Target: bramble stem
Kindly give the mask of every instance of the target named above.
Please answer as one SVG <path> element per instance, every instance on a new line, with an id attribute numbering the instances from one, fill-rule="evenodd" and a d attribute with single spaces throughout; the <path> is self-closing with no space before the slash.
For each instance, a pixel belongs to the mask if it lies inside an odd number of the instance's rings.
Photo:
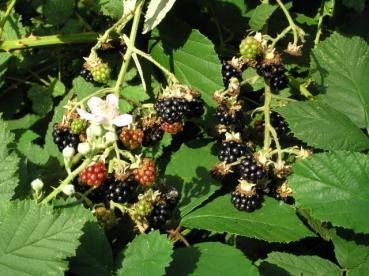
<path id="1" fill-rule="evenodd" d="M 119 98 L 120 90 L 120 88 L 124 80 L 125 74 L 128 68 L 130 61 L 132 57 L 133 50 L 135 46 L 135 42 L 139 25 L 140 18 L 142 9 L 143 8 L 144 0 L 138 4 L 138 5 L 135 10 L 130 36 L 129 43 L 126 54 L 125 53 L 124 58 L 118 77 L 114 90 L 116 96 Z"/>
<path id="2" fill-rule="evenodd" d="M 271 124 L 270 123 L 270 114 L 271 94 L 271 90 L 269 84 L 266 80 L 265 83 L 265 91 L 264 110 L 263 108 L 264 114 L 264 120 L 265 124 L 264 131 L 264 139 L 263 150 L 268 153 L 271 142 L 270 131 Z"/>
<path id="3" fill-rule="evenodd" d="M 134 48 L 133 51 L 137 54 L 146 59 L 159 68 L 163 73 L 167 74 L 170 79 L 174 82 L 178 82 L 178 81 L 174 74 L 161 65 L 161 64 L 154 59 L 148 54 L 136 48 Z"/>
<path id="4" fill-rule="evenodd" d="M 90 164 L 91 160 L 92 159 L 86 158 L 83 163 L 67 176 L 60 184 L 57 188 L 41 201 L 41 204 L 46 204 L 53 199 L 62 191 L 63 187 L 67 185 L 81 172 Z"/>
<path id="5" fill-rule="evenodd" d="M 277 44 L 279 40 L 283 39 L 286 35 L 292 28 L 290 25 L 284 29 L 276 38 L 272 39 L 271 49 L 272 48 L 274 48 L 276 44 Z"/>
<path id="6" fill-rule="evenodd" d="M 298 34 L 297 27 L 292 18 L 289 12 L 282 2 L 281 0 L 276 0 L 278 4 L 284 13 L 288 21 L 290 26 L 292 29 L 294 40 L 293 44 L 296 45 L 297 45 L 298 41 Z"/>
<path id="7" fill-rule="evenodd" d="M 33 36 L 16 40 L 9 40 L 0 42 L 0 50 L 7 51 L 18 49 L 22 49 L 26 48 L 43 46 L 63 44 L 84 43 L 90 43 L 96 41 L 98 34 L 93 32 L 87 32 L 83 33 L 79 33 L 64 35 L 37 36 Z"/>
<path id="8" fill-rule="evenodd" d="M 4 30 L 4 26 L 8 17 L 10 14 L 12 10 L 13 9 L 16 2 L 16 0 L 10 0 L 8 3 L 6 12 L 5 13 L 3 17 L 2 19 L 1 17 L 0 26 L 0 41 Z"/>
<path id="9" fill-rule="evenodd" d="M 277 155 L 277 163 L 280 163 L 283 159 L 283 152 L 279 142 L 278 136 L 274 128 L 270 124 L 269 129 L 269 130 L 271 134 L 276 145 Z"/>

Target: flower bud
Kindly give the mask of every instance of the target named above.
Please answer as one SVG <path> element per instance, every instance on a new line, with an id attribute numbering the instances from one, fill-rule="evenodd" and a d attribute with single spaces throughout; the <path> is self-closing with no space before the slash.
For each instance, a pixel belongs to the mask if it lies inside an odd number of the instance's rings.
<path id="1" fill-rule="evenodd" d="M 64 158 L 69 159 L 73 157 L 75 153 L 75 152 L 74 148 L 73 148 L 69 146 L 68 146 L 64 148 L 62 153 L 63 153 Z"/>
<path id="2" fill-rule="evenodd" d="M 78 144 L 78 148 L 77 148 L 79 153 L 83 154 L 81 155 L 85 155 L 87 154 L 91 151 L 91 147 L 89 143 L 85 142 L 84 143 L 80 143 Z"/>
<path id="3" fill-rule="evenodd" d="M 99 125 L 92 125 L 88 128 L 87 132 L 89 129 L 89 133 L 93 136 L 99 137 L 102 136 L 103 132 L 103 130 L 101 126 Z"/>
<path id="4" fill-rule="evenodd" d="M 106 143 L 106 144 L 110 144 L 115 142 L 118 138 L 116 133 L 111 131 L 108 132 L 104 135 Z"/>
<path id="5" fill-rule="evenodd" d="M 71 184 L 67 184 L 69 185 L 64 186 L 62 190 L 62 191 L 65 195 L 70 196 L 74 194 L 75 193 L 75 189 L 73 185 Z"/>
<path id="6" fill-rule="evenodd" d="M 32 188 L 35 192 L 39 192 L 41 189 L 42 191 L 42 189 L 44 185 L 43 181 L 38 178 L 36 179 L 35 179 L 31 182 L 31 186 Z"/>

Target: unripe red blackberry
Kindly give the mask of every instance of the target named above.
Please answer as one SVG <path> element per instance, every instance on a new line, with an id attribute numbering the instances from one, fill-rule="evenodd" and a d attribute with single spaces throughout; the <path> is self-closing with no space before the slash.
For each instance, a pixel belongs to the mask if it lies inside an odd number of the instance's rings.
<path id="1" fill-rule="evenodd" d="M 155 180 L 155 166 L 154 162 L 150 159 L 148 158 L 144 158 L 141 162 L 140 167 L 134 170 L 133 173 L 134 176 L 136 181 L 140 184 L 144 186 L 151 185 Z"/>
<path id="2" fill-rule="evenodd" d="M 108 173 L 104 163 L 102 162 L 98 162 L 88 167 L 80 173 L 79 177 L 81 182 L 89 186 L 94 186 L 99 187 L 102 183 L 108 176 Z"/>
<path id="3" fill-rule="evenodd" d="M 140 129 L 129 129 L 128 127 L 124 127 L 121 132 L 119 136 L 120 141 L 122 142 L 125 147 L 131 150 L 138 148 L 142 143 L 144 135 L 143 131 Z"/>
<path id="4" fill-rule="evenodd" d="M 181 122 L 185 115 L 188 113 L 189 109 L 189 105 L 187 101 L 185 99 L 181 98 L 165 98 L 157 101 L 154 106 L 156 110 L 158 115 L 164 123 L 165 122 L 171 124 L 173 124 L 177 122 Z"/>
<path id="5" fill-rule="evenodd" d="M 65 127 L 61 127 L 56 124 L 55 123 L 54 128 L 52 134 L 54 143 L 57 145 L 59 150 L 62 152 L 65 147 L 69 146 L 75 149 L 77 149 L 78 143 L 79 143 L 79 139 L 78 135 L 74 135 L 71 130 L 70 128 Z"/>
<path id="6" fill-rule="evenodd" d="M 161 129 L 166 132 L 172 135 L 174 135 L 183 130 L 183 124 L 180 122 L 176 122 L 172 124 L 170 124 L 166 122 L 165 122 L 161 124 Z"/>

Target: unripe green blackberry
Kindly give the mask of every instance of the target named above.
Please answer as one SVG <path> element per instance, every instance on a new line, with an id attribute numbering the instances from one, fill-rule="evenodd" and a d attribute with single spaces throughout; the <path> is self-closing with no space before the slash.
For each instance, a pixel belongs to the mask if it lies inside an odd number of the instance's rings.
<path id="1" fill-rule="evenodd" d="M 255 58 L 260 52 L 260 43 L 256 38 L 249 36 L 247 37 L 241 41 L 239 48 L 240 48 L 240 54 L 241 54 L 243 58 L 250 59 L 255 59 Z"/>
<path id="2" fill-rule="evenodd" d="M 107 83 L 110 78 L 111 69 L 110 68 L 108 64 L 104 63 L 100 63 L 90 69 L 92 75 L 94 80 L 95 81 L 99 83 Z"/>
<path id="3" fill-rule="evenodd" d="M 87 127 L 87 122 L 83 120 L 79 119 L 75 119 L 71 124 L 70 128 L 72 133 L 74 134 L 78 134 L 84 131 Z"/>

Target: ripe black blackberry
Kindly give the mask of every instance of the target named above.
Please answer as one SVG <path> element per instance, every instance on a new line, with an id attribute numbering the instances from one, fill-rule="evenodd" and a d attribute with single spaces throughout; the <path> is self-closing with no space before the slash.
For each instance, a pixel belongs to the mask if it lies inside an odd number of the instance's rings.
<path id="1" fill-rule="evenodd" d="M 204 101 L 200 98 L 202 97 L 193 97 L 192 101 L 188 103 L 188 111 L 186 115 L 187 118 L 194 118 L 202 116 L 204 112 Z"/>
<path id="2" fill-rule="evenodd" d="M 74 147 L 73 148 L 76 150 L 79 142 L 79 136 L 77 135 L 72 134 L 71 130 L 68 128 L 64 127 L 60 127 L 56 124 L 55 123 L 54 128 L 52 134 L 54 142 L 58 147 L 61 152 L 66 146 Z"/>
<path id="3" fill-rule="evenodd" d="M 164 200 L 170 209 L 174 209 L 177 206 L 179 197 L 179 193 L 177 189 L 173 187 L 169 187 L 161 191 L 161 198 L 164 199 Z"/>
<path id="4" fill-rule="evenodd" d="M 227 163 L 231 163 L 235 162 L 238 158 L 246 154 L 247 150 L 247 149 L 246 145 L 236 141 L 232 140 L 230 141 L 226 141 L 222 142 L 221 149 L 219 155 L 219 160 Z"/>
<path id="5" fill-rule="evenodd" d="M 117 203 L 121 203 L 130 202 L 134 200 L 136 195 L 136 191 L 138 186 L 138 184 L 133 175 L 129 175 L 126 179 L 122 180 L 118 180 L 113 177 L 111 177 L 106 180 L 107 184 L 105 195 L 105 198 L 108 203 L 111 200 Z"/>
<path id="6" fill-rule="evenodd" d="M 270 113 L 270 122 L 271 124 L 279 135 L 283 135 L 290 131 L 289 130 L 288 124 L 280 114 L 276 112 L 272 111 Z"/>
<path id="7" fill-rule="evenodd" d="M 241 160 L 239 167 L 239 171 L 242 178 L 243 179 L 250 182 L 254 182 L 261 179 L 265 177 L 265 173 L 262 168 L 262 166 L 257 163 L 252 154 L 246 154 L 244 159 Z"/>
<path id="8" fill-rule="evenodd" d="M 256 69 L 258 74 L 264 77 L 269 80 L 270 84 L 270 87 L 272 91 L 278 91 L 283 89 L 287 87 L 288 83 L 288 79 L 286 75 L 285 74 L 286 70 L 284 66 L 281 62 L 273 63 L 267 63 L 261 62 L 256 65 Z"/>
<path id="9" fill-rule="evenodd" d="M 164 201 L 165 202 L 159 202 L 155 203 L 148 219 L 150 228 L 154 229 L 158 229 L 163 225 L 171 218 L 172 210 L 168 204 Z"/>
<path id="10" fill-rule="evenodd" d="M 225 60 L 223 60 L 222 63 L 222 73 L 223 81 L 225 88 L 228 88 L 229 83 L 231 78 L 234 77 L 238 79 L 239 80 L 243 79 L 242 78 L 241 72 L 238 70 Z"/>
<path id="11" fill-rule="evenodd" d="M 236 190 L 231 193 L 231 201 L 234 206 L 239 210 L 242 210 L 248 212 L 252 212 L 256 209 L 260 208 L 261 207 L 262 197 L 257 193 L 248 195 L 237 190 Z"/>
<path id="12" fill-rule="evenodd" d="M 162 120 L 164 122 L 171 124 L 182 121 L 183 117 L 187 114 L 189 110 L 189 106 L 187 101 L 185 99 L 181 98 L 170 98 L 168 99 L 162 99 L 157 101 L 154 106 L 158 114 L 158 115 Z"/>
<path id="13" fill-rule="evenodd" d="M 226 126 L 233 125 L 238 123 L 243 122 L 243 115 L 241 109 L 230 110 L 227 106 L 227 105 L 223 103 L 218 106 L 215 113 L 216 119 L 219 124 L 226 125 Z"/>
<path id="14" fill-rule="evenodd" d="M 161 129 L 161 125 L 158 123 L 153 123 L 153 124 L 145 126 L 142 127 L 142 129 L 144 134 L 142 144 L 145 147 L 153 146 L 163 138 L 164 131 Z"/>
<path id="15" fill-rule="evenodd" d="M 105 186 L 104 183 L 102 185 L 96 188 L 91 192 L 87 195 L 87 198 L 96 204 L 98 203 L 102 203 L 105 201 L 105 197 L 106 185 Z M 75 188 L 75 191 L 81 194 L 83 194 L 89 190 L 92 187 L 87 185 L 77 182 L 79 181 L 75 181 L 73 184 Z"/>
<path id="16" fill-rule="evenodd" d="M 281 200 L 290 205 L 295 203 L 293 202 L 295 202 L 293 197 L 288 195 L 285 195 L 281 193 L 280 192 L 278 189 L 273 189 L 270 193 L 271 196 L 278 200 Z"/>
<path id="17" fill-rule="evenodd" d="M 91 71 L 84 68 L 80 71 L 80 75 L 87 81 L 92 83 L 96 83 L 95 82 L 92 75 Z"/>

